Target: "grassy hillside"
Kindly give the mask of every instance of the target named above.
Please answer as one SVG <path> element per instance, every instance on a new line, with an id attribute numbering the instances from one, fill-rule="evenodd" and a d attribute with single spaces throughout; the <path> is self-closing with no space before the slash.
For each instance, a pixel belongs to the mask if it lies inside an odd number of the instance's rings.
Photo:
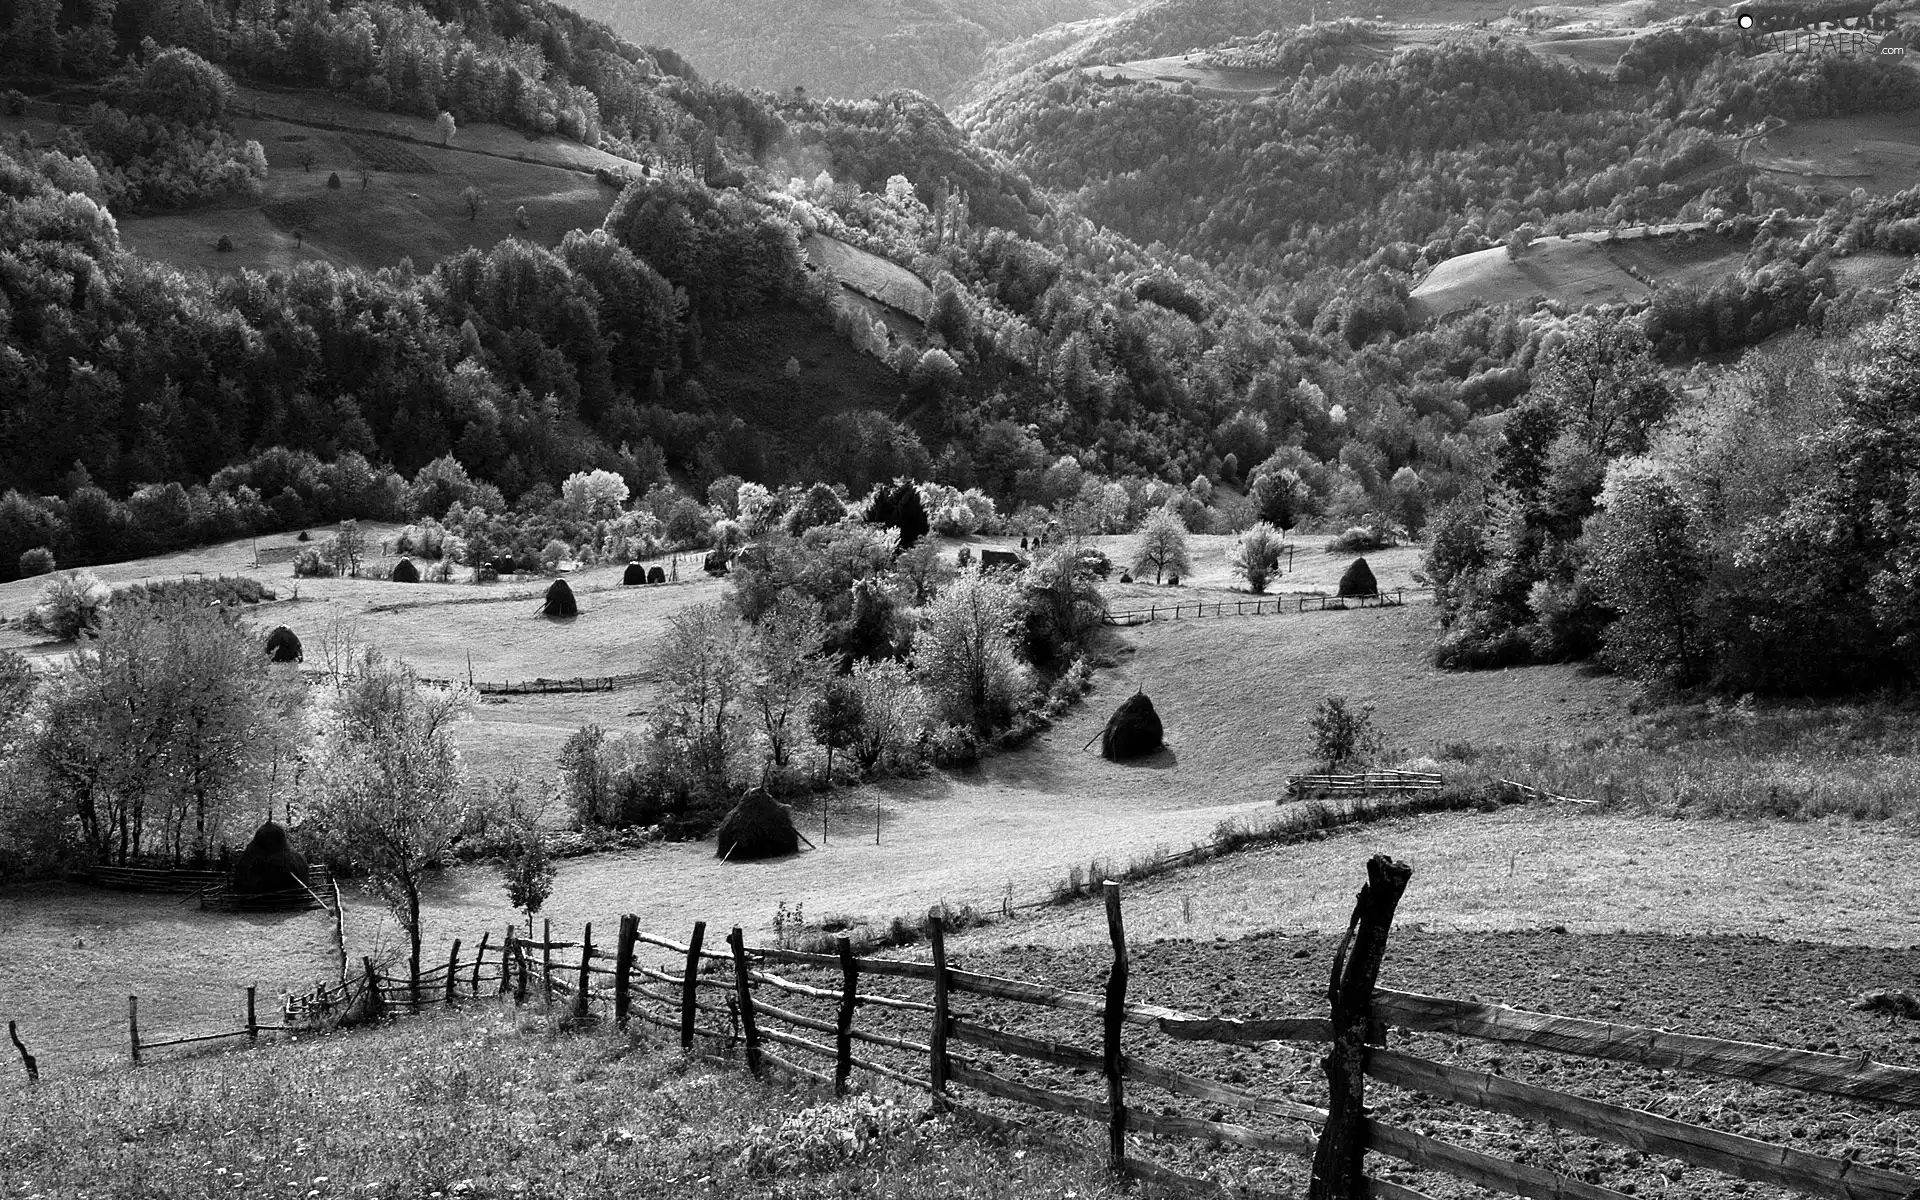
<path id="1" fill-rule="evenodd" d="M 730 0 L 691 5 L 661 0 L 581 0 L 578 9 L 639 43 L 672 46 L 706 77 L 783 93 L 799 87 L 818 95 L 857 98 L 897 88 L 911 88 L 943 101 L 1001 45 L 1061 23 L 1114 12 L 1125 6 L 1118 0 L 815 0 L 769 5 Z"/>

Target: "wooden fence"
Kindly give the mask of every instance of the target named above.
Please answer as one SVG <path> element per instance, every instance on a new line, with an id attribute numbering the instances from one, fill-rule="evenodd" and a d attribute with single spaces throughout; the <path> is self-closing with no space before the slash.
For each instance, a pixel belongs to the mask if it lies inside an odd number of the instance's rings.
<path id="1" fill-rule="evenodd" d="M 285 1026 L 261 1026 L 257 1020 L 255 987 L 250 985 L 245 990 L 244 1024 L 241 1028 L 198 1034 L 158 1038 L 142 1038 L 137 995 L 128 995 L 128 1032 L 131 1061 L 138 1066 L 143 1060 L 143 1053 L 160 1048 L 195 1044 L 243 1037 L 256 1044 L 261 1032 L 285 1032 Z M 29 1080 L 37 1080 L 38 1071 L 30 1065 Z M 19 1047 L 24 1059 L 26 1055 L 24 1047 Z M 16 1033 L 14 1039 L 16 1046 L 20 1044 Z"/>
<path id="2" fill-rule="evenodd" d="M 1781 1146 L 1389 1048 L 1388 1029 L 1425 1031 L 1817 1093 L 1849 1101 L 1920 1110 L 1920 1070 L 1845 1057 L 1546 1014 L 1377 987 L 1394 911 L 1412 873 L 1404 864 L 1376 855 L 1331 969 L 1327 1012 L 1262 1018 L 1210 1018 L 1132 998 L 1119 884 L 1103 885 L 1112 956 L 1104 989 L 1097 994 L 969 971 L 949 960 L 940 909 L 927 918 L 931 962 L 855 957 L 845 936 L 832 954 L 747 945 L 739 927 L 711 950 L 701 921 L 684 942 L 641 931 L 635 915 L 623 916 L 610 945 L 597 944 L 590 924 L 576 942 L 523 938 L 513 926 L 490 951 L 488 934 L 468 959 L 459 942 L 417 982 L 383 974 L 367 959 L 358 978 L 289 1002 L 284 1020 L 295 1027 L 357 1004 L 421 1006 L 485 994 L 536 1002 L 574 1022 L 605 1018 L 624 1029 L 636 1022 L 665 1030 L 687 1049 L 739 1050 L 754 1074 L 775 1068 L 843 1094 L 856 1070 L 928 1092 L 935 1107 L 1060 1141 L 1028 1120 L 1098 1130 L 1115 1172 L 1192 1195 L 1223 1196 L 1224 1189 L 1143 1156 L 1146 1138 L 1198 1141 L 1307 1160 L 1311 1200 L 1423 1200 L 1424 1192 L 1378 1177 L 1367 1155 L 1378 1155 L 1504 1193 L 1560 1200 L 1625 1200 L 1626 1193 L 1383 1122 L 1366 1107 L 1368 1079 L 1490 1113 L 1519 1117 L 1722 1173 L 1835 1200 L 1913 1200 L 1920 1177 Z M 1144 1036 L 1163 1048 L 1174 1042 L 1324 1045 L 1325 1108 L 1152 1062 L 1135 1052 Z M 1081 1046 L 1036 1035 L 1026 1018 L 989 1019 L 996 1006 L 1010 1015 L 1021 1006 L 1098 1019 L 1098 1037 Z M 1178 1115 L 1166 1100 L 1202 1101 L 1209 1116 Z M 1061 1076 L 1060 1082 L 1021 1079 L 1035 1068 Z M 648 950 L 665 951 L 666 961 L 644 962 Z"/>
<path id="3" fill-rule="evenodd" d="M 1290 776 L 1287 780 L 1287 792 L 1290 798 L 1299 799 L 1315 796 L 1375 795 L 1406 792 L 1440 791 L 1443 781 L 1441 774 L 1390 770 L 1357 773 Z"/>
<path id="4" fill-rule="evenodd" d="M 338 889 L 327 866 L 310 866 L 306 885 L 289 875 L 290 887 L 273 893 L 242 895 L 232 892 L 230 871 L 182 869 L 158 867 L 91 865 L 76 871 L 75 878 L 95 886 L 114 889 L 179 894 L 186 900 L 198 899 L 201 909 L 222 909 L 232 911 L 273 911 L 306 907 L 331 909 L 337 906 Z"/>
<path id="5" fill-rule="evenodd" d="M 1212 601 L 1180 602 L 1170 605 L 1153 604 L 1147 609 L 1136 609 L 1107 613 L 1105 619 L 1108 625 L 1128 627 L 1161 621 L 1209 617 L 1278 615 L 1287 611 L 1302 613 L 1311 608 L 1321 610 L 1349 608 L 1348 600 L 1360 607 L 1404 605 L 1404 588 L 1391 591 L 1347 598 L 1300 594 L 1290 600 L 1280 597 L 1243 599 L 1232 601 Z"/>

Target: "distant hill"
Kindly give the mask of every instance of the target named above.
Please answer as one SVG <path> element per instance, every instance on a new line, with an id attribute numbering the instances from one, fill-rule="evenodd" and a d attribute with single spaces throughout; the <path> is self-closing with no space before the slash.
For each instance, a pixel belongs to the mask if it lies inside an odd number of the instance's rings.
<path id="1" fill-rule="evenodd" d="M 606 21 L 616 32 L 641 43 L 672 46 L 705 77 L 786 93 L 800 86 L 814 94 L 853 99 L 906 87 L 945 102 L 961 82 L 979 70 L 993 49 L 1058 24 L 1112 13 L 1125 8 L 1125 0 L 799 0 L 770 4 L 749 0 L 583 0 L 576 6 L 584 14 Z"/>

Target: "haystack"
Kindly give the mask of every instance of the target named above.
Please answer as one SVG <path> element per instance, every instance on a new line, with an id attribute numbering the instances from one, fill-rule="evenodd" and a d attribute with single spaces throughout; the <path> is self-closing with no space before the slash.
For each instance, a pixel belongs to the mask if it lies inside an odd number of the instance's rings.
<path id="1" fill-rule="evenodd" d="M 667 580 L 666 573 L 662 567 L 656 565 L 648 568 L 646 582 L 650 584 L 664 584 Z"/>
<path id="2" fill-rule="evenodd" d="M 303 649 L 300 640 L 288 627 L 281 625 L 273 629 L 267 637 L 265 650 L 271 661 L 278 663 L 299 662 L 303 660 Z"/>
<path id="3" fill-rule="evenodd" d="M 1378 593 L 1378 587 L 1375 577 L 1363 556 L 1355 560 L 1344 572 L 1339 582 L 1337 595 L 1341 597 L 1374 596 Z"/>
<path id="4" fill-rule="evenodd" d="M 729 813 L 719 827 L 716 856 L 731 860 L 749 860 L 782 856 L 797 852 L 799 836 L 788 809 L 775 801 L 762 789 L 747 794 Z"/>
<path id="5" fill-rule="evenodd" d="M 1116 761 L 1149 755 L 1159 750 L 1164 744 L 1163 726 L 1151 701 L 1140 691 L 1122 703 L 1109 720 L 1101 736 L 1101 752 L 1103 757 Z"/>
<path id="6" fill-rule="evenodd" d="M 286 830 L 282 825 L 270 820 L 260 826 L 233 867 L 232 892 L 241 897 L 268 895 L 306 887 L 310 882 L 308 864 L 304 858 L 293 850 Z"/>
<path id="7" fill-rule="evenodd" d="M 708 552 L 705 556 L 703 563 L 703 568 L 709 575 L 718 576 L 727 574 L 730 560 L 728 554 L 722 550 L 716 549 Z"/>
<path id="8" fill-rule="evenodd" d="M 647 568 L 641 563 L 637 561 L 631 561 L 625 568 L 622 581 L 623 586 L 640 585 L 648 583 L 648 575 Z"/>
<path id="9" fill-rule="evenodd" d="M 402 583 L 419 583 L 420 576 L 417 568 L 410 558 L 402 557 L 392 569 L 390 576 L 391 582 Z"/>
<path id="10" fill-rule="evenodd" d="M 543 607 L 543 615 L 553 618 L 575 617 L 578 613 L 577 602 L 569 585 L 564 579 L 555 579 L 548 589 Z"/>

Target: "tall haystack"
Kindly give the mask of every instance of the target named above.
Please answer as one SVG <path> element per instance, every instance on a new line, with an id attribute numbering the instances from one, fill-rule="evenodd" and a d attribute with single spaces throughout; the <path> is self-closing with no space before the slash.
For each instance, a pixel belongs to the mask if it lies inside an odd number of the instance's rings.
<path id="1" fill-rule="evenodd" d="M 287 626 L 281 625 L 273 629 L 267 637 L 265 649 L 271 661 L 278 663 L 299 662 L 303 660 L 303 648 L 299 639 Z"/>
<path id="2" fill-rule="evenodd" d="M 555 579 L 548 589 L 543 607 L 543 615 L 552 618 L 568 618 L 577 616 L 578 612 L 577 602 L 569 585 L 564 579 Z"/>
<path id="3" fill-rule="evenodd" d="M 417 567 L 410 558 L 402 557 L 392 569 L 390 576 L 391 582 L 402 583 L 418 583 L 420 578 Z"/>
<path id="4" fill-rule="evenodd" d="M 1101 752 L 1103 757 L 1116 761 L 1146 756 L 1157 752 L 1164 744 L 1163 726 L 1151 701 L 1143 692 L 1137 692 L 1122 703 L 1109 720 L 1101 736 Z"/>
<path id="5" fill-rule="evenodd" d="M 622 582 L 623 586 L 642 585 L 648 583 L 648 575 L 647 568 L 641 563 L 637 561 L 631 561 L 624 570 Z"/>
<path id="6" fill-rule="evenodd" d="M 756 789 L 745 796 L 729 813 L 719 827 L 716 856 L 735 861 L 777 857 L 797 852 L 799 836 L 788 809 L 775 801 L 763 790 Z"/>
<path id="7" fill-rule="evenodd" d="M 270 820 L 260 826 L 233 868 L 232 891 L 239 897 L 261 896 L 304 888 L 311 883 L 307 861 L 292 848 L 287 832 L 282 825 Z"/>
<path id="8" fill-rule="evenodd" d="M 651 584 L 663 584 L 667 582 L 667 576 L 665 570 L 657 564 L 647 570 L 646 583 Z"/>
<path id="9" fill-rule="evenodd" d="M 1378 592 L 1378 587 L 1375 577 L 1363 556 L 1355 560 L 1344 572 L 1339 582 L 1337 595 L 1341 597 L 1375 596 Z"/>

